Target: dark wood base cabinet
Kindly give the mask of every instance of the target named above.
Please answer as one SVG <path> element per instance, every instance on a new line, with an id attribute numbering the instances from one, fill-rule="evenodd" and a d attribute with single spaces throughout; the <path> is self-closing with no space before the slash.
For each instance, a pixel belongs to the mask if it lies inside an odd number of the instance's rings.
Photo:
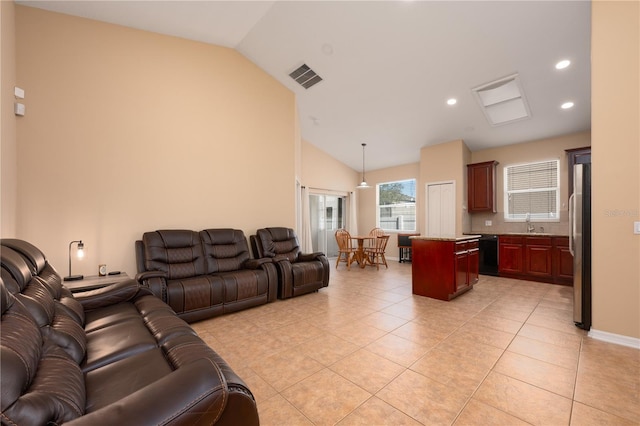
<path id="1" fill-rule="evenodd" d="M 413 294 L 424 296 L 447 301 L 452 299 L 469 290 L 479 281 L 479 259 L 478 238 L 453 240 L 429 239 L 423 237 L 412 240 L 412 278 Z"/>
<path id="2" fill-rule="evenodd" d="M 499 276 L 559 284 L 571 285 L 573 281 L 573 258 L 568 249 L 569 244 L 568 237 L 526 236 L 499 236 Z"/>

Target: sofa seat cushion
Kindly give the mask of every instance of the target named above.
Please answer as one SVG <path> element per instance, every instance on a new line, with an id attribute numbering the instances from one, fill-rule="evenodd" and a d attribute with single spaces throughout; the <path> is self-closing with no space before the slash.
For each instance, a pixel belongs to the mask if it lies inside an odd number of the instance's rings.
<path id="1" fill-rule="evenodd" d="M 137 320 L 127 320 L 87 333 L 87 355 L 85 361 L 82 365 L 82 370 L 86 373 L 95 369 L 116 361 L 157 347 L 157 342 L 143 322 L 141 318 Z"/>
<path id="2" fill-rule="evenodd" d="M 207 275 L 200 276 L 191 278 L 167 281 L 167 303 L 175 312 L 184 313 L 206 309 L 216 306 L 222 306 L 223 302 L 223 287 L 221 284 L 221 279 L 218 277 Z"/>
<path id="3" fill-rule="evenodd" d="M 107 306 L 86 312 L 85 328 L 85 332 L 89 333 L 127 320 L 138 320 L 140 315 L 134 304 L 124 303 Z"/>
<path id="4" fill-rule="evenodd" d="M 86 373 L 86 385 L 87 391 L 86 412 L 89 413 L 113 403 L 137 391 L 171 373 L 172 369 L 168 363 L 161 349 L 155 348 L 106 365 Z"/>
<path id="5" fill-rule="evenodd" d="M 293 284 L 294 288 L 302 284 L 309 285 L 316 285 L 323 286 L 323 281 L 324 273 L 321 261 L 309 261 L 307 262 L 301 262 L 293 263 L 291 266 L 293 278 Z"/>
<path id="6" fill-rule="evenodd" d="M 242 270 L 212 274 L 222 280 L 224 288 L 224 303 L 240 301 L 268 294 L 268 277 L 265 271 L 258 269 L 256 270 Z"/>

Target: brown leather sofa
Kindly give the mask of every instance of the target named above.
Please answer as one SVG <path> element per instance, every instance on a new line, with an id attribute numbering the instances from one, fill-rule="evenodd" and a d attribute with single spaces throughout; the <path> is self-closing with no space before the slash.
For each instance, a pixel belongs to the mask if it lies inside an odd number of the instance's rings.
<path id="1" fill-rule="evenodd" d="M 302 253 L 300 247 L 296 233 L 292 228 L 272 227 L 257 230 L 256 234 L 250 237 L 253 252 L 255 259 L 272 259 L 278 270 L 278 298 L 284 299 L 306 294 L 328 286 L 330 267 L 327 259 L 323 252 Z"/>
<path id="2" fill-rule="evenodd" d="M 249 389 L 221 357 L 199 338 L 192 328 L 146 288 L 131 280 L 96 290 L 72 294 L 62 283 L 60 277 L 37 248 L 22 240 L 2 240 L 0 294 L 1 321 L 0 344 L 0 420 L 3 425 L 176 425 L 259 425 L 256 402 Z"/>
<path id="3" fill-rule="evenodd" d="M 153 293 L 164 301 L 185 321 L 192 322 L 270 302 L 276 300 L 277 282 L 277 270 L 270 259 L 251 259 L 246 238 L 242 230 L 228 229 L 209 229 L 198 232 L 186 230 L 162 230 L 144 233 L 142 239 L 136 242 L 136 253 L 138 273 L 137 278 L 141 284 L 151 289 Z"/>

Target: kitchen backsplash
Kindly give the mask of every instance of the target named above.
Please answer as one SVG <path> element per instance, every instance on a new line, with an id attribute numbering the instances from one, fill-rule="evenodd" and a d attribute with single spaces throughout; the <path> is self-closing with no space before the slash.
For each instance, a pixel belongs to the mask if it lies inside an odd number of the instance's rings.
<path id="1" fill-rule="evenodd" d="M 469 214 L 471 225 L 471 233 L 476 234 L 499 234 L 519 232 L 527 233 L 527 223 L 523 222 L 505 222 L 503 211 L 496 213 L 477 213 Z M 540 222 L 532 221 L 531 223 L 535 228 L 534 232 L 538 233 L 540 232 L 549 233 L 555 235 L 569 235 L 569 217 L 567 211 L 560 211 L 560 222 Z M 492 222 L 492 226 L 486 226 L 484 222 L 488 220 Z"/>

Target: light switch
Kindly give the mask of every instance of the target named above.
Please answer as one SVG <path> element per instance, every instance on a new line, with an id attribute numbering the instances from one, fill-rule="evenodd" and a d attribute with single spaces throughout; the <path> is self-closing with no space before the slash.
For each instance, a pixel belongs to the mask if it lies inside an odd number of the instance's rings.
<path id="1" fill-rule="evenodd" d="M 17 101 L 14 105 L 14 111 L 15 115 L 20 116 L 24 116 L 25 114 L 25 105 L 21 103 L 17 103 Z"/>
<path id="2" fill-rule="evenodd" d="M 634 221 L 634 234 L 640 234 L 640 221 L 636 221 L 635 223 Z"/>
<path id="3" fill-rule="evenodd" d="M 24 99 L 25 95 L 25 91 L 21 88 L 16 86 L 14 88 L 14 94 L 16 98 L 20 99 Z"/>
<path id="4" fill-rule="evenodd" d="M 485 226 L 492 226 L 492 221 L 490 220 L 485 220 Z"/>

